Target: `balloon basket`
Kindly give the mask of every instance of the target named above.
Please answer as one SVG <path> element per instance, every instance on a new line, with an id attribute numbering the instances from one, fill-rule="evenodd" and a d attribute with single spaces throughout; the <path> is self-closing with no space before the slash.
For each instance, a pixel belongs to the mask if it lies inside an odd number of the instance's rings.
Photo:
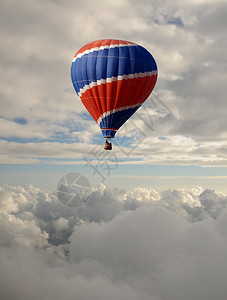
<path id="1" fill-rule="evenodd" d="M 107 150 L 112 150 L 112 143 L 110 142 L 111 140 L 110 139 L 106 139 L 104 149 Z"/>

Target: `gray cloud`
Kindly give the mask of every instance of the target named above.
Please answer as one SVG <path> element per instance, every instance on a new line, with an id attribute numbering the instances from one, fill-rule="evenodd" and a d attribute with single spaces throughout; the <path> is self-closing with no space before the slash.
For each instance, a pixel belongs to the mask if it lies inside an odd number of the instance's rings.
<path id="1" fill-rule="evenodd" d="M 225 281 L 227 267 L 226 263 L 227 243 L 226 222 L 227 224 L 227 196 L 213 190 L 204 190 L 198 186 L 191 188 L 165 191 L 159 194 L 154 189 L 137 188 L 130 192 L 116 189 L 112 190 L 101 185 L 92 191 L 85 205 L 75 208 L 65 206 L 52 194 L 46 193 L 32 185 L 25 187 L 2 186 L 0 192 L 0 221 L 1 225 L 0 252 L 1 270 L 0 274 L 1 298 L 14 299 L 47 299 L 76 299 L 101 299 L 138 299 L 169 300 L 198 298 L 202 300 L 217 299 L 224 300 L 226 295 L 226 286 Z"/>
<path id="2" fill-rule="evenodd" d="M 226 69 L 225 65 L 226 39 L 226 1 L 145 1 L 116 1 L 112 2 L 98 1 L 94 7 L 93 2 L 89 1 L 80 2 L 68 1 L 64 4 L 57 1 L 20 1 L 20 8 L 14 0 L 1 2 L 1 39 L 3 44 L 0 51 L 1 59 L 0 69 L 4 75 L 1 82 L 0 94 L 1 100 L 1 126 L 3 138 L 33 139 L 36 143 L 37 157 L 42 156 L 43 140 L 56 141 L 73 140 L 72 148 L 79 142 L 92 142 L 92 138 L 100 131 L 94 122 L 84 117 L 86 111 L 73 90 L 70 80 L 70 62 L 75 52 L 84 44 L 90 41 L 107 37 L 127 39 L 140 43 L 150 50 L 156 59 L 159 67 L 159 78 L 155 92 L 171 111 L 171 117 L 155 119 L 156 125 L 155 130 L 151 130 L 144 124 L 140 124 L 142 129 L 153 137 L 167 136 L 170 149 L 174 144 L 174 137 L 187 135 L 195 145 L 202 144 L 202 148 L 198 149 L 194 158 L 194 150 L 181 149 L 187 159 L 181 159 L 172 152 L 171 160 L 179 164 L 189 163 L 204 164 L 204 158 L 211 149 L 207 143 L 213 142 L 214 146 L 212 154 L 218 156 L 217 164 L 226 164 L 226 145 L 219 150 L 219 145 L 226 140 Z M 16 142 L 13 147 L 13 156 L 1 156 L 3 163 L 6 159 L 19 162 L 26 159 L 25 155 L 20 156 L 16 155 L 20 143 Z M 151 147 L 151 140 L 144 140 L 141 149 L 133 154 L 136 158 L 143 157 L 143 147 Z M 165 157 L 157 155 L 152 161 L 168 163 Z M 15 123 L 15 118 L 22 118 L 27 121 L 23 124 Z M 156 153 L 162 152 L 162 145 L 157 144 Z M 67 145 L 66 155 L 71 156 L 71 148 Z M 214 162 L 211 153 L 207 158 L 209 162 Z M 52 153 L 51 155 L 59 158 L 58 154 Z"/>

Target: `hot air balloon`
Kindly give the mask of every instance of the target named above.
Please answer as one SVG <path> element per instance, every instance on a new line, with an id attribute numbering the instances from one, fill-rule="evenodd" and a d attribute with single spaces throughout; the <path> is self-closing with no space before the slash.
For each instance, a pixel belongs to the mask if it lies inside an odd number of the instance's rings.
<path id="1" fill-rule="evenodd" d="M 123 40 L 109 39 L 105 39 L 91 42 L 82 47 L 74 56 L 71 67 L 71 77 L 73 85 L 77 94 L 88 111 L 99 126 L 102 132 L 104 138 L 106 138 L 105 149 L 110 151 L 112 147 L 110 139 L 114 137 L 117 131 L 139 108 L 148 97 L 152 91 L 157 81 L 157 65 L 152 55 L 143 47 L 135 43 Z"/>

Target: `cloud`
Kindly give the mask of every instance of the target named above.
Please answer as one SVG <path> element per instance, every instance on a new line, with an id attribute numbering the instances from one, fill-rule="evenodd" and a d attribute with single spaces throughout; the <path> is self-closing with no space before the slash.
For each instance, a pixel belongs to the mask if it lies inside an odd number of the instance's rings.
<path id="1" fill-rule="evenodd" d="M 207 166 L 226 166 L 226 41 L 226 1 L 203 0 L 197 1 L 159 1 L 153 0 L 95 1 L 68 1 L 64 3 L 56 0 L 42 1 L 20 1 L 20 5 L 14 0 L 2 1 L 0 10 L 1 26 L 0 69 L 3 75 L 0 88 L 1 105 L 1 163 L 33 163 L 48 162 L 57 163 L 75 158 L 82 163 L 81 154 L 88 156 L 95 153 L 94 160 L 103 152 L 103 144 L 97 145 L 98 127 L 89 117 L 74 92 L 70 80 L 70 67 L 72 57 L 81 46 L 93 40 L 109 37 L 130 40 L 141 44 L 155 56 L 159 70 L 159 78 L 155 91 L 155 98 L 162 100 L 158 107 L 147 102 L 134 119 L 119 131 L 114 154 L 109 156 L 110 161 L 116 158 L 118 162 L 130 158 L 130 163 L 163 164 L 191 164 Z M 6 299 L 124 299 L 161 300 L 226 299 L 227 224 L 226 195 L 196 186 L 192 188 L 169 190 L 159 193 L 153 189 L 137 188 L 129 192 L 117 189 L 112 190 L 101 185 L 92 191 L 85 205 L 75 208 L 66 207 L 53 195 L 33 186 L 19 187 L 5 186 L 0 189 L 0 259 L 1 263 L 0 280 L 1 298 Z"/>
<path id="2" fill-rule="evenodd" d="M 26 187 L 2 186 L 0 192 L 1 209 L 0 213 L 1 231 L 0 245 L 1 277 L 1 297 L 9 299 L 29 299 L 32 294 L 34 299 L 75 299 L 75 294 L 78 299 L 104 299 L 150 299 L 154 300 L 177 299 L 224 299 L 226 292 L 225 280 L 227 267 L 226 263 L 227 237 L 226 229 L 227 219 L 227 196 L 218 192 L 197 186 L 190 188 L 163 191 L 160 195 L 154 189 L 137 188 L 129 192 L 117 189 L 111 190 L 100 184 L 97 188 L 93 189 L 85 205 L 75 208 L 64 206 L 53 194 L 47 193 L 31 185 Z"/>
<path id="3" fill-rule="evenodd" d="M 26 156 L 18 156 L 18 149 L 25 140 L 29 144 L 25 146 L 30 148 L 30 143 L 36 143 L 37 157 L 42 157 L 43 142 L 64 143 L 67 149 L 66 156 L 70 156 L 71 151 L 82 142 L 96 144 L 100 131 L 96 124 L 88 116 L 85 109 L 73 90 L 70 80 L 70 72 L 71 58 L 80 47 L 93 40 L 109 37 L 130 40 L 144 45 L 156 58 L 159 70 L 159 79 L 154 92 L 170 110 L 171 115 L 164 117 L 153 110 L 153 120 L 156 126 L 152 129 L 140 120 L 140 128 L 156 140 L 148 139 L 141 141 L 141 147 L 131 155 L 136 159 L 144 157 L 144 150 L 160 137 L 167 137 L 169 151 L 174 146 L 176 138 L 188 136 L 193 148 L 181 148 L 182 158 L 173 151 L 170 159 L 177 164 L 225 165 L 226 117 L 226 74 L 225 61 L 226 39 L 226 1 L 199 1 L 135 1 L 129 0 L 109 2 L 98 0 L 95 6 L 90 0 L 82 2 L 68 1 L 64 4 L 57 1 L 41 2 L 22 0 L 18 9 L 16 1 L 2 1 L 0 17 L 2 21 L 1 36 L 4 45 L 1 49 L 1 61 L 0 68 L 4 76 L 1 82 L 0 92 L 1 100 L 1 137 L 14 142 L 11 156 L 2 155 L 0 159 L 20 163 Z M 156 163 L 163 162 L 168 165 L 168 158 L 159 155 L 163 148 L 163 143 L 156 143 L 154 151 L 157 155 L 149 159 Z M 15 122 L 19 117 L 27 121 L 23 124 Z M 49 151 L 52 158 L 59 158 L 58 154 Z M 27 163 L 35 162 L 31 158 L 27 158 Z M 127 152 L 129 145 L 123 145 Z M 128 122 L 129 129 L 134 126 Z M 203 145 L 198 149 L 197 144 Z M 126 158 L 121 152 L 121 157 Z"/>

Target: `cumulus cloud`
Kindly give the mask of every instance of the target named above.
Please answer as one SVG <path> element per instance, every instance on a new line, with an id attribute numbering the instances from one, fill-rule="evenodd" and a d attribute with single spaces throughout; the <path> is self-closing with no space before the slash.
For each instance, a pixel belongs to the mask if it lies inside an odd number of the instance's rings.
<path id="1" fill-rule="evenodd" d="M 227 244 L 226 226 L 227 222 L 227 195 L 198 186 L 164 191 L 160 194 L 153 189 L 137 188 L 129 192 L 117 189 L 111 190 L 101 184 L 92 190 L 85 204 L 75 208 L 64 206 L 54 194 L 47 193 L 31 185 L 26 187 L 2 186 L 0 192 L 0 200 L 1 204 L 0 219 L 1 226 L 0 251 L 1 270 L 0 274 L 1 298 L 8 299 L 47 299 L 91 299 L 144 299 L 160 300 L 193 299 L 225 299 L 226 294 Z"/>

